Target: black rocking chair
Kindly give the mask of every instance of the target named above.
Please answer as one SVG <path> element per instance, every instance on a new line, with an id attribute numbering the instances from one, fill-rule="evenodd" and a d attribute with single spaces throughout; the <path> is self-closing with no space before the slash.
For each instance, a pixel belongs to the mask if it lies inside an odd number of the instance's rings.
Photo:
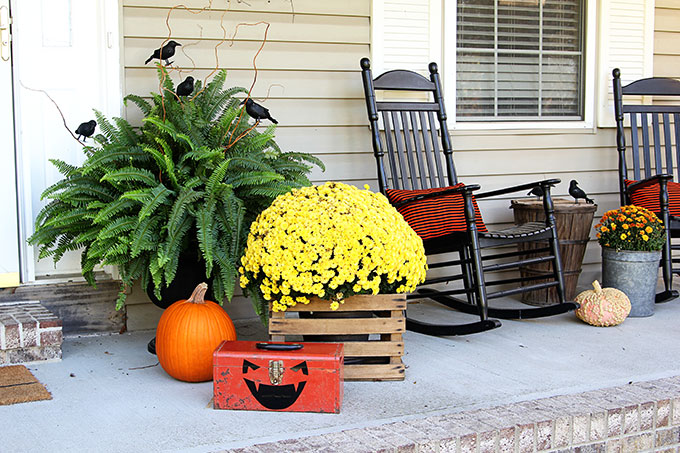
<path id="1" fill-rule="evenodd" d="M 500 321 L 489 318 L 514 319 L 538 318 L 564 313 L 578 308 L 578 304 L 565 301 L 563 278 L 550 189 L 560 180 L 550 179 L 472 195 L 480 186 L 460 184 L 456 175 L 437 65 L 429 64 L 430 80 L 412 71 L 396 70 L 387 72 L 373 79 L 368 57 L 360 61 L 374 153 L 377 163 L 379 189 L 401 213 L 423 240 L 427 257 L 445 253 L 458 252 L 458 259 L 429 264 L 430 269 L 443 269 L 447 275 L 428 278 L 409 299 L 429 298 L 441 304 L 465 313 L 479 316 L 480 321 L 463 324 L 432 324 L 407 317 L 406 329 L 425 334 L 445 336 L 469 334 L 489 330 L 500 326 Z M 542 187 L 545 222 L 533 222 L 493 232 L 487 231 L 476 204 L 477 199 L 530 190 L 537 187 Z M 487 300 L 554 286 L 560 302 L 548 306 L 527 308 L 489 308 Z M 525 277 L 506 278 L 489 281 L 485 280 L 485 273 L 501 271 L 542 262 L 552 263 L 552 272 Z M 419 92 L 421 97 L 432 96 L 428 101 L 398 102 L 377 102 L 374 90 Z M 530 251 L 514 251 L 482 250 L 527 241 L 546 241 L 548 246 Z M 439 290 L 428 286 L 462 280 L 462 288 Z M 506 289 L 487 293 L 488 286 L 505 285 Z M 464 295 L 464 300 L 453 296 Z"/>
<path id="2" fill-rule="evenodd" d="M 680 268 L 673 267 L 680 259 L 673 259 L 672 250 L 680 250 L 680 244 L 672 245 L 672 238 L 680 238 L 680 184 L 672 180 L 680 182 L 680 105 L 666 102 L 654 105 L 649 104 L 639 105 L 623 103 L 623 95 L 647 96 L 680 97 L 680 81 L 668 78 L 656 77 L 638 80 L 622 87 L 620 77 L 620 69 L 613 69 L 613 86 L 615 102 L 615 114 L 617 129 L 617 141 L 620 199 L 621 205 L 634 204 L 654 211 L 664 223 L 666 230 L 666 239 L 660 263 L 664 284 L 664 290 L 655 296 L 657 304 L 677 298 L 679 294 L 677 290 L 672 289 L 673 274 L 680 274 Z M 624 122 L 626 116 L 630 122 L 630 148 L 627 152 Z"/>

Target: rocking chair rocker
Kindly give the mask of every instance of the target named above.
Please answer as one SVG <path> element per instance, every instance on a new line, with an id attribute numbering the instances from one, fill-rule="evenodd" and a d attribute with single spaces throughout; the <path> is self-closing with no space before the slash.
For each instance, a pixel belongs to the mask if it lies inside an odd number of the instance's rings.
<path id="1" fill-rule="evenodd" d="M 529 319 L 561 314 L 578 308 L 578 304 L 565 301 L 564 285 L 550 188 L 561 181 L 550 179 L 473 195 L 481 186 L 460 184 L 456 175 L 437 65 L 429 64 L 430 80 L 412 71 L 394 70 L 373 78 L 368 57 L 360 61 L 374 153 L 377 163 L 379 189 L 401 213 L 414 230 L 422 237 L 427 256 L 458 252 L 458 259 L 429 264 L 430 269 L 461 268 L 459 272 L 450 275 L 428 278 L 415 294 L 409 295 L 408 299 L 429 298 L 441 304 L 465 313 L 479 316 L 480 321 L 463 324 L 434 324 L 407 317 L 406 329 L 425 334 L 443 336 L 462 335 L 490 330 L 502 325 L 497 319 Z M 476 203 L 477 199 L 530 190 L 536 187 L 542 187 L 545 222 L 533 222 L 493 232 L 486 229 Z M 527 308 L 489 308 L 487 300 L 555 286 L 560 303 L 548 306 Z M 487 281 L 484 274 L 543 262 L 552 262 L 552 272 L 536 275 Z M 431 96 L 433 100 L 406 102 L 376 102 L 375 90 L 409 91 Z M 482 249 L 535 240 L 547 241 L 547 247 L 527 251 L 501 252 L 495 251 L 482 255 Z M 439 290 L 430 286 L 462 280 L 462 288 Z M 487 293 L 487 287 L 511 284 L 515 287 Z M 465 295 L 465 299 L 456 298 L 455 295 Z M 378 115 L 382 116 L 382 130 Z"/>

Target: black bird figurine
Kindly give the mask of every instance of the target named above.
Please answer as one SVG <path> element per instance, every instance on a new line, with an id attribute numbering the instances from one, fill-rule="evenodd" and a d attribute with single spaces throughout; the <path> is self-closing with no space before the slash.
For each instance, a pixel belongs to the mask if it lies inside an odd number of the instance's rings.
<path id="1" fill-rule="evenodd" d="M 251 98 L 247 98 L 239 104 L 242 105 L 245 103 L 246 111 L 250 117 L 258 121 L 265 119 L 269 119 L 273 124 L 278 124 L 278 121 L 271 117 L 268 109 L 259 104 L 254 102 Z"/>
<path id="2" fill-rule="evenodd" d="M 541 186 L 537 186 L 533 188 L 532 189 L 531 191 L 527 193 L 527 196 L 531 196 L 533 195 L 539 198 L 543 197 L 544 196 L 544 192 Z"/>
<path id="3" fill-rule="evenodd" d="M 188 75 L 184 81 L 183 81 L 177 86 L 176 93 L 179 96 L 190 96 L 194 89 L 194 78 Z"/>
<path id="4" fill-rule="evenodd" d="M 153 59 L 165 60 L 165 64 L 169 66 L 173 62 L 168 61 L 175 53 L 175 47 L 181 45 L 173 40 L 169 40 L 162 48 L 162 54 L 161 52 L 161 48 L 155 50 L 151 56 L 144 63 L 147 64 Z"/>
<path id="5" fill-rule="evenodd" d="M 87 122 L 81 123 L 75 131 L 78 136 L 79 141 L 82 135 L 84 141 L 86 141 L 86 138 L 91 137 L 95 130 L 97 124 L 95 120 L 91 120 Z"/>
<path id="6" fill-rule="evenodd" d="M 569 193 L 575 200 L 575 203 L 578 203 L 578 198 L 583 198 L 587 204 L 594 204 L 594 201 L 588 197 L 586 193 L 582 189 L 578 187 L 578 182 L 575 180 L 570 180 Z"/>

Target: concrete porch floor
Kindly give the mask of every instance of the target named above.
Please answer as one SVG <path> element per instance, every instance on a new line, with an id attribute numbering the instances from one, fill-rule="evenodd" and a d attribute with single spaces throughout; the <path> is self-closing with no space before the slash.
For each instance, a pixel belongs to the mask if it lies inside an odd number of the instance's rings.
<path id="1" fill-rule="evenodd" d="M 64 341 L 62 362 L 34 364 L 27 366 L 52 394 L 53 400 L 0 407 L 0 452 L 173 451 L 208 452 L 306 436 L 330 433 L 471 410 L 559 395 L 571 394 L 643 381 L 680 375 L 680 300 L 656 306 L 656 314 L 648 318 L 628 318 L 620 327 L 596 328 L 580 322 L 571 314 L 529 321 L 503 321 L 502 328 L 471 336 L 439 338 L 407 332 L 405 336 L 406 379 L 402 382 L 347 382 L 341 414 L 284 413 L 212 410 L 212 383 L 190 384 L 179 382 L 168 376 L 146 350 L 146 344 L 154 332 L 138 332 L 120 335 L 68 338 Z M 426 317 L 460 319 L 464 315 L 419 304 L 408 309 Z M 240 339 L 265 339 L 265 329 L 255 321 L 236 326 Z"/>

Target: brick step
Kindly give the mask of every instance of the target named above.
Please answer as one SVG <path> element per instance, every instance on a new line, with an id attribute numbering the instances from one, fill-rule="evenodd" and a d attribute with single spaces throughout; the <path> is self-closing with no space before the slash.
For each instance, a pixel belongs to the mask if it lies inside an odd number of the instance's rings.
<path id="1" fill-rule="evenodd" d="M 0 302 L 0 365 L 14 364 L 50 360 L 60 360 L 62 355 L 61 345 L 63 340 L 62 331 L 62 321 L 50 311 L 41 305 L 39 301 L 22 301 L 18 302 Z"/>
<path id="2" fill-rule="evenodd" d="M 374 452 L 505 453 L 557 452 L 561 453 L 608 452 L 678 452 L 680 445 L 680 376 L 567 395 L 563 395 L 483 409 L 402 421 L 375 426 L 255 445 L 227 451 L 233 453 L 256 453 L 277 452 L 282 453 L 351 451 L 356 452 Z"/>

